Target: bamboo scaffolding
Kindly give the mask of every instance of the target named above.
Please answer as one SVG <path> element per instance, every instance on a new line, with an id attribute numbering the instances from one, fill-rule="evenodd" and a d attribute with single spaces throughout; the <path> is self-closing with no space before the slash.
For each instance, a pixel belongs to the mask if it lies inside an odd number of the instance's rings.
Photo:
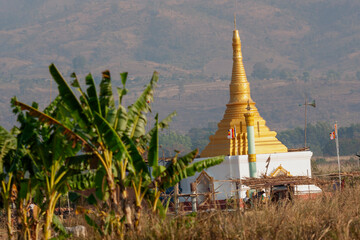
<path id="1" fill-rule="evenodd" d="M 213 182 L 230 182 L 239 183 L 243 185 L 247 186 L 251 188 L 267 188 L 272 186 L 281 185 L 316 185 L 320 187 L 321 188 L 325 185 L 331 184 L 331 182 L 326 180 L 316 178 L 312 178 L 305 176 L 282 176 L 280 177 L 276 177 L 254 178 L 233 179 L 225 180 L 216 180 Z"/>

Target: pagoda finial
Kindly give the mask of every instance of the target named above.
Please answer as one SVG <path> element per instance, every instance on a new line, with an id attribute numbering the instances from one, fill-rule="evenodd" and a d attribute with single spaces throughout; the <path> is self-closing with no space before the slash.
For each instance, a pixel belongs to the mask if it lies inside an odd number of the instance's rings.
<path id="1" fill-rule="evenodd" d="M 236 30 L 236 13 L 234 13 L 234 30 Z"/>
<path id="2" fill-rule="evenodd" d="M 237 30 L 236 25 L 236 19 L 237 5 L 237 0 L 235 0 L 235 5 L 234 18 L 234 30 Z"/>

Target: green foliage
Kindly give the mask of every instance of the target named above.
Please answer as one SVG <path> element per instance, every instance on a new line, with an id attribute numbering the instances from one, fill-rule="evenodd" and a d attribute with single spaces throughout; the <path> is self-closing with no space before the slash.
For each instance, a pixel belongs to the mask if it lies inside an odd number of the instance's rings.
<path id="1" fill-rule="evenodd" d="M 3 167 L 6 156 L 8 158 L 12 157 L 8 155 L 12 154 L 13 156 L 15 149 L 16 151 L 16 143 L 17 145 L 16 139 L 11 133 L 7 132 L 4 128 L 0 126 L 0 173 L 3 173 Z M 10 152 L 13 151 L 13 153 Z"/>
<path id="2" fill-rule="evenodd" d="M 166 157 L 170 157 L 174 156 L 173 150 L 177 150 L 182 153 L 190 151 L 192 149 L 199 149 L 199 153 L 204 149 L 209 142 L 209 136 L 215 133 L 217 129 L 217 124 L 214 122 L 210 122 L 207 127 L 197 128 L 191 128 L 185 136 L 179 133 L 171 131 L 169 132 L 162 132 L 160 135 L 160 144 L 162 153 Z"/>
<path id="3" fill-rule="evenodd" d="M 338 72 L 333 70 L 329 70 L 325 75 L 325 79 L 329 81 L 336 81 L 340 79 L 341 79 L 341 74 Z"/>
<path id="4" fill-rule="evenodd" d="M 266 65 L 266 64 L 262 62 L 258 62 L 254 64 L 252 74 L 251 72 L 251 76 L 257 79 L 266 79 L 270 78 L 270 70 Z"/>
<path id="5" fill-rule="evenodd" d="M 209 142 L 209 139 L 210 135 L 213 135 L 217 129 L 217 123 L 215 122 L 209 122 L 207 127 L 197 128 L 191 128 L 186 135 L 186 136 L 190 137 L 191 141 L 191 148 L 193 149 L 198 148 L 200 153 L 203 150 Z"/>
<path id="6" fill-rule="evenodd" d="M 72 62 L 73 68 L 75 71 L 82 71 L 84 68 L 86 64 L 86 60 L 84 56 L 78 56 L 74 58 L 73 58 Z"/>
<path id="7" fill-rule="evenodd" d="M 304 82 L 308 82 L 310 79 L 310 73 L 308 72 L 303 72 L 302 79 Z"/>
<path id="8" fill-rule="evenodd" d="M 360 80 L 360 71 L 357 71 L 355 77 L 356 75 L 356 79 L 359 80 Z"/>
<path id="9" fill-rule="evenodd" d="M 293 80 L 294 76 L 294 74 L 292 70 L 291 69 L 281 68 L 274 68 L 272 71 L 271 76 L 272 78 L 284 80 L 290 81 Z M 308 77 L 306 73 L 304 73 L 302 77 Z"/>
<path id="10" fill-rule="evenodd" d="M 174 150 L 176 150 L 182 153 L 184 153 L 188 152 L 192 149 L 191 138 L 188 136 L 184 135 L 171 131 L 169 132 L 165 132 L 161 133 L 159 138 L 160 150 L 160 154 L 162 154 L 166 157 L 171 157 L 175 155 Z"/>
<path id="11" fill-rule="evenodd" d="M 339 133 L 339 154 L 342 155 L 354 155 L 358 152 L 360 151 L 360 138 L 341 138 Z M 325 156 L 336 156 L 336 148 L 335 141 L 329 141 L 322 149 Z"/>
<path id="12" fill-rule="evenodd" d="M 329 134 L 333 129 L 331 125 L 323 122 L 319 122 L 315 124 L 308 124 L 307 129 L 307 144 L 314 153 L 315 156 L 336 156 L 336 152 L 335 141 L 329 139 Z M 356 124 L 348 127 L 340 127 L 338 131 L 339 135 L 339 146 L 341 155 L 352 155 L 360 150 L 360 124 Z M 299 127 L 297 128 L 280 132 L 277 136 L 279 140 L 285 144 L 289 148 L 299 148 L 303 147 L 304 143 L 304 129 Z"/>

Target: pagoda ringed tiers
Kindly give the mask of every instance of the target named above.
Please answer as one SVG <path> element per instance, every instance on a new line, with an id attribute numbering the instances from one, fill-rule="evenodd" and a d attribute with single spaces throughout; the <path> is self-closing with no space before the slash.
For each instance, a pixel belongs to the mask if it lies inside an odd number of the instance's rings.
<path id="1" fill-rule="evenodd" d="M 254 114 L 255 146 L 257 154 L 278 153 L 288 152 L 287 147 L 280 142 L 276 137 L 277 133 L 275 131 L 271 131 L 266 125 L 266 121 L 261 117 L 250 94 L 250 85 L 247 79 L 242 59 L 241 42 L 238 30 L 236 28 L 233 32 L 232 44 L 233 50 L 233 62 L 231 82 L 229 86 L 230 90 L 230 99 L 227 105 L 223 118 L 218 124 L 218 129 L 214 135 L 210 136 L 210 142 L 201 153 L 201 157 L 210 157 L 222 155 L 244 155 L 248 154 L 247 137 L 246 123 L 244 114 L 250 112 Z M 231 140 L 227 139 L 228 129 L 235 127 L 237 134 L 236 139 Z"/>

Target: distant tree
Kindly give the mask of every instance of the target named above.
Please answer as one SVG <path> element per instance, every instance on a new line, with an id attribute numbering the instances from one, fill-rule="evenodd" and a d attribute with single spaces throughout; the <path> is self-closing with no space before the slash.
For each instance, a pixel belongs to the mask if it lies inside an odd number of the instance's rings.
<path id="1" fill-rule="evenodd" d="M 257 79 L 266 79 L 270 78 L 270 70 L 266 65 L 265 63 L 261 62 L 256 62 L 253 67 L 253 71 L 251 75 L 253 77 Z"/>
<path id="2" fill-rule="evenodd" d="M 184 88 L 184 82 L 185 81 L 181 80 L 179 81 L 178 82 L 178 96 L 180 101 L 181 99 L 181 94 L 183 94 L 185 89 Z"/>
<path id="3" fill-rule="evenodd" d="M 83 70 L 84 66 L 85 68 L 86 60 L 84 56 L 78 56 L 74 58 L 73 58 L 72 62 L 74 70 L 75 71 L 79 71 Z"/>
<path id="4" fill-rule="evenodd" d="M 319 122 L 315 124 L 307 124 L 307 143 L 310 148 L 314 153 L 316 155 L 323 155 L 322 149 L 329 141 L 329 134 L 331 130 L 330 124 L 323 122 Z M 304 127 L 297 127 L 297 128 L 280 132 L 277 136 L 279 140 L 285 144 L 289 148 L 299 148 L 304 146 Z"/>
<path id="5" fill-rule="evenodd" d="M 356 79 L 359 80 L 360 80 L 360 71 L 357 71 L 356 74 Z"/>
<path id="6" fill-rule="evenodd" d="M 319 156 L 323 155 L 328 156 L 335 156 L 336 154 L 335 141 L 329 139 L 329 133 L 333 130 L 333 126 L 327 123 L 323 122 L 319 122 L 315 124 L 308 124 L 307 129 L 307 141 L 308 145 L 315 155 Z M 339 128 L 339 135 L 340 155 L 351 155 L 359 151 L 360 151 L 360 124 L 356 124 L 348 127 L 343 127 Z M 280 132 L 277 136 L 280 141 L 290 148 L 296 148 L 303 147 L 304 141 L 304 131 L 303 127 L 297 127 L 297 128 Z"/>
<path id="7" fill-rule="evenodd" d="M 341 138 L 340 136 L 339 143 L 339 154 L 342 155 L 353 155 L 357 152 L 360 151 L 360 139 L 358 138 L 351 139 L 347 138 Z M 336 148 L 335 141 L 328 141 L 328 143 L 324 146 L 322 150 L 325 156 L 336 156 L 337 152 L 336 153 Z"/>
<path id="8" fill-rule="evenodd" d="M 114 14 L 119 12 L 119 7 L 118 3 L 112 3 L 111 6 L 111 12 Z"/>
<path id="9" fill-rule="evenodd" d="M 302 79 L 304 82 L 308 82 L 310 79 L 310 73 L 308 72 L 303 72 Z"/>
<path id="10" fill-rule="evenodd" d="M 192 128 L 188 131 L 187 136 L 189 136 L 191 140 L 192 146 L 192 148 L 198 148 L 200 152 L 202 151 L 209 142 L 209 136 L 213 134 L 214 134 L 217 129 L 217 123 L 215 122 L 209 122 L 207 127 L 201 128 Z"/>
<path id="11" fill-rule="evenodd" d="M 334 70 L 329 70 L 326 74 L 326 79 L 330 81 L 334 81 L 339 80 L 341 76 L 340 73 Z"/>
<path id="12" fill-rule="evenodd" d="M 182 153 L 186 153 L 190 151 L 192 147 L 191 140 L 189 136 L 182 135 L 182 134 L 171 131 L 168 133 L 163 133 L 159 135 L 159 145 L 161 145 L 161 148 L 166 158 L 167 157 L 173 157 L 175 154 L 174 150 L 180 151 L 180 155 L 182 155 Z"/>
<path id="13" fill-rule="evenodd" d="M 284 69 L 286 68 L 282 69 L 281 69 L 279 73 L 279 78 L 283 80 L 289 80 L 293 79 L 293 74 L 291 70 L 289 69 Z"/>

